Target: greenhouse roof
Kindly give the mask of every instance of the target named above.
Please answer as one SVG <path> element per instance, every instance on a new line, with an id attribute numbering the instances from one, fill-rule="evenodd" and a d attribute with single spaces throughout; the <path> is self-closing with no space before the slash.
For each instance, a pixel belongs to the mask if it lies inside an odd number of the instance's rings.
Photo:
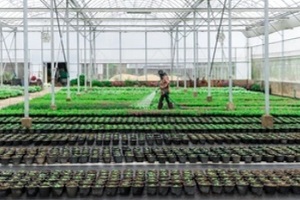
<path id="1" fill-rule="evenodd" d="M 192 28 L 194 13 L 195 13 L 197 27 L 199 31 L 205 31 L 208 17 L 208 0 L 69 0 L 69 19 L 71 26 L 75 29 L 82 29 L 85 21 L 87 26 L 99 31 L 169 31 L 178 28 L 183 29 L 185 22 L 188 28 Z M 260 27 L 264 21 L 264 0 L 232 0 L 232 21 L 233 31 L 242 31 L 254 27 Z M 50 26 L 51 0 L 28 0 L 28 5 L 29 31 L 41 31 Z M 17 28 L 22 31 L 23 17 L 23 0 L 2 0 L 0 3 L 0 10 L 1 14 L 0 21 L 2 27 L 12 29 Z M 300 13 L 300 0 L 269 0 L 270 22 L 286 20 Z M 229 0 L 210 0 L 210 8 L 212 21 L 212 25 L 216 30 L 219 25 L 222 18 L 224 19 L 222 24 L 225 30 L 228 24 L 228 10 L 227 8 Z M 59 25 L 64 27 L 66 23 L 67 0 L 53 0 L 55 15 L 55 27 L 60 21 Z M 77 25 L 77 19 L 79 19 L 79 23 Z M 224 8 L 224 1 L 226 4 Z"/>

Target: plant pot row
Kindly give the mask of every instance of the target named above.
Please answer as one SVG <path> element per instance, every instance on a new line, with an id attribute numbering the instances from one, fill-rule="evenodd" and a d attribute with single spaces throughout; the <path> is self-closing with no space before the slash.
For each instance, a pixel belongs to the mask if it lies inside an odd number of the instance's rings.
<path id="1" fill-rule="evenodd" d="M 300 134 L 298 133 L 277 134 L 273 133 L 262 134 L 252 133 L 237 133 L 233 134 L 225 133 L 214 134 L 196 133 L 166 133 L 162 134 L 158 133 L 135 133 L 128 134 L 110 133 L 101 133 L 97 134 L 0 134 L 0 146 L 15 146 L 22 145 L 24 146 L 31 145 L 101 145 L 105 146 L 112 145 L 120 145 L 118 144 L 127 145 L 167 145 L 210 144 L 238 144 L 242 143 L 247 144 L 300 144 Z"/>
<path id="2" fill-rule="evenodd" d="M 257 133 L 280 132 L 300 132 L 300 127 L 297 122 L 297 124 L 275 124 L 272 129 L 268 128 L 264 128 L 259 124 L 227 124 L 229 123 L 221 124 L 203 124 L 199 123 L 177 124 L 170 123 L 160 124 L 93 124 L 69 124 L 41 123 L 33 124 L 31 129 L 25 129 L 20 127 L 18 123 L 14 123 L 10 124 L 0 124 L 0 133 L 16 133 L 20 132 L 39 133 L 100 133 L 113 133 L 117 132 L 128 133 L 137 132 L 141 133 L 158 132 L 165 132 L 172 133 L 174 130 L 178 132 L 189 133 L 242 133 L 240 132 L 249 133 Z"/>
<path id="3" fill-rule="evenodd" d="M 78 171 L 69 170 L 25 171 L 11 172 L 13 171 L 0 171 L 0 196 L 4 197 L 10 194 L 14 197 L 21 197 L 24 193 L 29 197 L 33 197 L 38 195 L 42 197 L 48 197 L 51 195 L 54 197 L 60 197 L 64 193 L 69 197 L 104 196 L 129 195 L 131 194 L 141 196 L 144 192 L 148 195 L 172 195 L 176 196 L 187 195 L 195 195 L 197 187 L 202 194 L 208 194 L 212 193 L 216 194 L 227 193 L 231 194 L 236 193 L 243 195 L 251 192 L 257 195 L 262 195 L 263 193 L 272 194 L 278 193 L 285 194 L 291 193 L 300 194 L 300 169 L 278 170 L 237 170 L 209 169 L 205 171 L 199 170 L 168 170 L 164 169 L 158 170 L 138 170 L 134 171 L 128 169 L 123 171 L 117 170 L 110 171 L 106 170 L 97 171 L 93 170 L 86 171 L 82 170 Z"/>
<path id="4" fill-rule="evenodd" d="M 289 163 L 294 162 L 300 162 L 300 147 L 296 146 L 281 146 L 264 145 L 260 146 L 215 147 L 189 147 L 191 148 L 184 147 L 180 148 L 176 147 L 135 147 L 133 148 L 128 146 L 116 147 L 91 148 L 87 147 L 40 147 L 20 148 L 0 147 L 0 161 L 2 165 L 10 164 L 11 163 L 15 165 L 23 163 L 28 165 L 33 163 L 42 164 L 46 163 L 50 164 L 57 163 L 86 163 L 90 162 L 95 163 L 104 162 L 102 163 L 143 162 L 155 163 L 154 162 L 164 163 L 168 162 L 173 163 L 177 162 L 182 163 L 190 162 L 191 163 L 195 163 L 199 162 L 204 163 L 210 162 L 217 163 L 228 163 L 230 162 L 235 163 L 246 162 L 244 163 L 259 162 L 285 162 Z"/>
<path id="5" fill-rule="evenodd" d="M 195 123 L 218 124 L 223 124 L 227 123 L 234 124 L 242 124 L 257 123 L 257 124 L 261 123 L 261 119 L 258 117 L 233 117 L 229 116 L 223 117 L 193 116 L 177 117 L 163 116 L 149 117 L 141 116 L 137 117 L 133 116 L 123 116 L 115 117 L 109 117 L 43 117 L 33 118 L 33 123 L 59 123 L 82 124 L 126 124 L 131 123 L 142 124 L 165 123 L 174 123 L 178 124 L 181 123 Z M 299 123 L 299 117 L 275 117 L 275 124 L 294 123 Z M 19 121 L 19 117 L 0 117 L 0 123 L 13 123 Z"/>

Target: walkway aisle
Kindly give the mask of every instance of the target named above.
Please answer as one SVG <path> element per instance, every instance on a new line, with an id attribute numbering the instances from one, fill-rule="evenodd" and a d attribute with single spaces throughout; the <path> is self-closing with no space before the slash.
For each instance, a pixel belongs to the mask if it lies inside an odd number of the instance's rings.
<path id="1" fill-rule="evenodd" d="M 20 103 L 24 101 L 24 96 L 17 96 L 19 97 L 14 97 L 6 99 L 0 100 L 0 109 L 5 108 L 3 107 L 8 107 L 8 106 Z M 43 96 L 49 93 L 50 88 L 45 88 L 45 89 L 39 92 L 31 93 L 29 93 L 29 96 L 30 100 L 35 98 Z M 63 88 L 61 87 L 56 87 L 55 90 L 55 92 L 57 92 Z"/>

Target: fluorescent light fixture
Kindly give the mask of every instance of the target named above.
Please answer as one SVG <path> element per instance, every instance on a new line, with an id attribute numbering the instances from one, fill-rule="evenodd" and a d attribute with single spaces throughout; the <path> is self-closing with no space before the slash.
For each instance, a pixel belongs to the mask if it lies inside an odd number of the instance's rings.
<path id="1" fill-rule="evenodd" d="M 127 14 L 142 14 L 146 15 L 147 14 L 148 15 L 152 13 L 150 12 L 138 12 L 132 11 L 134 12 L 127 12 Z"/>

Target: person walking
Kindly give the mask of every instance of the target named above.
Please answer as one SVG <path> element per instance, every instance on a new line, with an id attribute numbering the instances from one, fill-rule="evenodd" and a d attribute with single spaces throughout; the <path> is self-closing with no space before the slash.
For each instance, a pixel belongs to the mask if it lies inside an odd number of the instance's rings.
<path id="1" fill-rule="evenodd" d="M 170 100 L 169 96 L 170 92 L 170 81 L 168 76 L 163 70 L 159 70 L 158 73 L 160 77 L 160 81 L 159 86 L 161 93 L 161 94 L 158 105 L 158 109 L 162 109 L 163 105 L 163 102 L 165 98 L 169 109 L 173 109 L 173 105 Z"/>

